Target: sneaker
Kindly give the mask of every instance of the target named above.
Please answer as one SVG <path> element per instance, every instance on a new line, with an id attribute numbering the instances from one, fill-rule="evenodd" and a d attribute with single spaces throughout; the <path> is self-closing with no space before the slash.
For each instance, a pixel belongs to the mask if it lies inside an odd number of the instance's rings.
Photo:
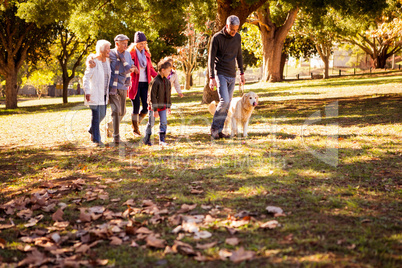
<path id="1" fill-rule="evenodd" d="M 159 145 L 163 147 L 168 147 L 168 144 L 166 142 L 161 141 L 160 140 Z"/>
<path id="2" fill-rule="evenodd" d="M 224 139 L 228 139 L 232 137 L 231 136 L 223 133 L 224 132 L 219 132 L 218 134 L 220 138 Z"/>
<path id="3" fill-rule="evenodd" d="M 145 145 L 152 146 L 152 142 L 151 144 L 150 140 L 146 141 L 147 140 L 143 140 L 144 144 Z"/>
<path id="4" fill-rule="evenodd" d="M 105 147 L 105 144 L 102 142 L 95 142 L 96 146 L 101 148 Z"/>

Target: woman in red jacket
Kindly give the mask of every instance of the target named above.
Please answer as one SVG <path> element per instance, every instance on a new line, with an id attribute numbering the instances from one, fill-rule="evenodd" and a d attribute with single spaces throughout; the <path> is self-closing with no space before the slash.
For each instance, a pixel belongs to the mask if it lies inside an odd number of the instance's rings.
<path id="1" fill-rule="evenodd" d="M 138 68 L 131 75 L 131 86 L 128 91 L 128 95 L 131 101 L 133 106 L 132 121 L 133 132 L 138 135 L 141 135 L 139 128 L 139 125 L 148 113 L 147 94 L 148 96 L 148 85 L 152 80 L 153 77 L 157 76 L 157 73 L 153 67 L 152 64 L 149 51 L 147 49 L 147 40 L 145 34 L 139 31 L 134 34 L 134 44 L 129 47 L 128 49 L 134 62 L 134 65 Z M 140 105 L 142 102 L 142 109 L 140 112 Z"/>

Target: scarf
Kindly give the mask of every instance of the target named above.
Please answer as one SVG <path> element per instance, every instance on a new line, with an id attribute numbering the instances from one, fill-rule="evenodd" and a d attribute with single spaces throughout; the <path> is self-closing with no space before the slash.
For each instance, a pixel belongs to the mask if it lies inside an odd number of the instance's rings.
<path id="1" fill-rule="evenodd" d="M 127 63 L 124 57 L 124 53 L 119 53 L 116 48 L 117 63 L 115 67 L 114 77 L 112 86 L 110 94 L 113 95 L 115 95 L 117 91 L 118 81 L 119 75 L 125 76 L 126 78 L 125 84 L 129 82 L 130 80 L 130 70 L 131 66 Z M 119 69 L 122 64 L 124 69 L 123 73 L 120 74 L 120 73 Z"/>
<path id="2" fill-rule="evenodd" d="M 136 47 L 136 52 L 138 59 L 140 67 L 144 69 L 147 67 L 147 59 L 145 53 L 145 49 L 144 49 L 141 51 L 139 51 Z"/>

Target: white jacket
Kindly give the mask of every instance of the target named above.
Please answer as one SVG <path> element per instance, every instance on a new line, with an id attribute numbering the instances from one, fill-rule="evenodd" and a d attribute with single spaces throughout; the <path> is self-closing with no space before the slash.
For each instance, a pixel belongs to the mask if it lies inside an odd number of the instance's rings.
<path id="1" fill-rule="evenodd" d="M 109 73 L 109 77 L 107 86 L 106 103 L 104 97 L 105 86 L 104 71 L 103 66 L 101 61 L 95 58 L 94 61 L 96 65 L 93 69 L 87 66 L 83 79 L 83 88 L 86 95 L 90 93 L 90 101 L 88 102 L 85 97 L 85 105 L 105 105 L 108 103 L 109 95 L 109 89 L 110 79 L 111 75 L 110 62 L 109 58 L 106 59 L 107 67 Z"/>
<path id="2" fill-rule="evenodd" d="M 180 94 L 182 93 L 180 86 L 180 85 L 177 73 L 174 70 L 172 74 L 170 77 L 171 86 L 172 88 L 174 87 L 177 93 Z"/>

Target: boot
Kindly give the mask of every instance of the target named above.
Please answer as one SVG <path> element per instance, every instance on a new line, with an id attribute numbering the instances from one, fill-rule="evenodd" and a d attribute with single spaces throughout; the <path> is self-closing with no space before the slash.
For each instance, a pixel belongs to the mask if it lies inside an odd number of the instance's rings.
<path id="1" fill-rule="evenodd" d="M 166 132 L 160 132 L 159 135 L 159 145 L 162 146 L 166 146 L 169 145 L 165 142 Z"/>
<path id="2" fill-rule="evenodd" d="M 106 130 L 107 134 L 108 139 L 109 138 L 113 137 L 113 124 L 112 122 L 108 122 L 107 125 L 107 132 Z"/>
<path id="3" fill-rule="evenodd" d="M 137 114 L 132 114 L 132 123 L 133 133 L 138 135 L 141 136 L 141 134 L 139 128 L 139 115 Z"/>
<path id="4" fill-rule="evenodd" d="M 142 121 L 146 116 L 148 114 L 144 113 L 140 113 L 139 116 L 139 122 L 138 120 L 139 123 L 137 124 L 141 124 Z"/>
<path id="5" fill-rule="evenodd" d="M 145 145 L 152 146 L 152 143 L 150 141 L 150 137 L 151 135 L 150 134 L 146 134 L 144 138 L 143 137 L 143 142 Z"/>

